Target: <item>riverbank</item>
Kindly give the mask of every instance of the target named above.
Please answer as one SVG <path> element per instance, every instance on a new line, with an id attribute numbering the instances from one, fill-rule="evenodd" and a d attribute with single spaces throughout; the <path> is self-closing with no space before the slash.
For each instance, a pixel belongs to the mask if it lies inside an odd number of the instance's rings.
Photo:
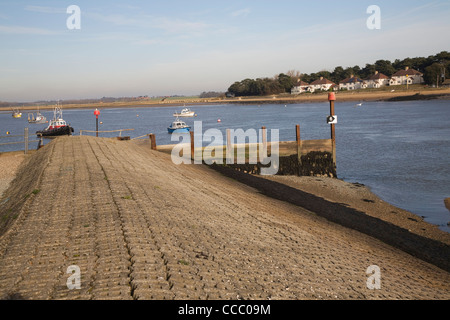
<path id="1" fill-rule="evenodd" d="M 323 212 L 332 207 L 331 215 L 353 219 L 348 207 L 359 206 L 362 197 L 368 205 L 375 199 L 360 186 L 324 179 L 273 181 L 232 171 L 249 179 L 248 184 L 239 182 L 240 177 L 218 172 L 204 165 L 174 165 L 169 155 L 151 150 L 148 141 L 126 141 L 82 136 L 58 138 L 26 159 L 18 170 L 16 178 L 1 201 L 0 270 L 0 298 L 45 299 L 195 299 L 234 299 L 423 299 L 448 300 L 450 296 L 450 274 L 444 264 L 440 267 L 418 258 L 420 251 L 426 251 L 431 261 L 448 263 L 449 235 L 431 227 L 431 235 L 417 235 L 415 229 L 395 225 L 397 233 L 391 235 L 392 227 L 385 228 L 381 216 L 374 220 L 360 205 L 358 217 L 375 230 L 398 242 L 398 246 L 381 241 L 376 237 L 342 225 L 324 217 Z M 81 273 L 81 290 L 68 290 L 66 269 L 72 265 L 80 266 Z M 373 264 L 380 267 L 382 288 L 373 291 L 368 288 L 366 269 Z M 293 200 L 305 200 L 305 207 L 277 198 L 277 191 Z M 416 254 L 407 253 L 398 248 L 405 244 L 416 250 Z M 339 190 L 334 204 L 327 194 Z"/>
<path id="2" fill-rule="evenodd" d="M 99 103 L 81 104 L 69 104 L 61 106 L 65 109 L 80 109 L 87 108 L 91 109 L 96 108 L 100 109 L 113 108 L 134 108 L 186 106 L 220 104 L 264 104 L 271 103 L 287 104 L 306 103 L 327 102 L 328 93 L 307 93 L 294 96 L 288 94 L 282 95 L 259 97 L 217 98 L 175 98 L 163 100 L 159 99 L 146 100 L 123 102 Z M 403 89 L 381 90 L 360 90 L 339 92 L 336 94 L 337 102 L 355 102 L 386 101 L 421 100 L 441 99 L 450 100 L 450 88 L 444 88 L 440 89 L 434 88 L 425 88 L 421 86 L 409 90 Z M 26 106 L 18 109 L 24 112 L 28 111 L 31 112 L 37 110 L 52 110 L 55 105 L 40 105 L 38 106 Z M 11 111 L 11 107 L 0 107 L 0 112 L 7 112 Z"/>

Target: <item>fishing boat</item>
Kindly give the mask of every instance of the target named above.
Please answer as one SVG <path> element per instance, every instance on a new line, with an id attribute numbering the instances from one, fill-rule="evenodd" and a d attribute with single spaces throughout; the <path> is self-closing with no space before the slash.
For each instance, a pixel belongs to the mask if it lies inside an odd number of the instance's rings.
<path id="1" fill-rule="evenodd" d="M 195 112 L 190 110 L 189 108 L 185 108 L 179 113 L 177 113 L 177 112 L 173 114 L 173 116 L 178 117 L 192 117 L 196 116 Z"/>
<path id="2" fill-rule="evenodd" d="M 36 114 L 36 116 L 32 113 L 28 113 L 28 122 L 30 123 L 39 124 L 46 123 L 47 121 L 46 117 L 44 116 L 38 111 Z"/>
<path id="3" fill-rule="evenodd" d="M 168 128 L 168 131 L 170 134 L 175 133 L 186 133 L 190 132 L 190 129 L 191 127 L 187 125 L 184 121 L 182 121 L 177 118 Z"/>
<path id="4" fill-rule="evenodd" d="M 18 110 L 20 109 L 13 109 L 12 117 L 15 118 L 20 118 L 22 117 L 22 113 Z"/>
<path id="5" fill-rule="evenodd" d="M 39 136 L 48 137 L 52 137 L 66 135 L 71 135 L 74 131 L 74 129 L 69 125 L 66 122 L 62 117 L 62 111 L 60 107 L 55 107 L 54 112 L 54 116 L 52 120 L 51 119 L 48 126 L 45 130 L 38 131 L 35 133 Z"/>

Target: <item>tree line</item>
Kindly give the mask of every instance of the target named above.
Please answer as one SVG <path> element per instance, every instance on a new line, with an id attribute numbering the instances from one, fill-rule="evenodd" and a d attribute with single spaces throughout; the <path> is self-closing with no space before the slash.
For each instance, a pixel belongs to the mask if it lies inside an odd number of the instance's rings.
<path id="1" fill-rule="evenodd" d="M 375 74 L 376 71 L 390 77 L 395 73 L 408 67 L 416 70 L 424 74 L 424 80 L 427 85 L 440 85 L 450 74 L 450 52 L 444 51 L 428 57 L 407 58 L 402 60 L 398 59 L 392 62 L 388 60 L 379 60 L 372 64 L 367 64 L 362 68 L 358 65 L 344 68 L 340 66 L 335 67 L 333 71 L 321 71 L 309 74 L 303 74 L 299 71 L 293 70 L 277 75 L 272 78 L 245 79 L 234 83 L 228 88 L 228 93 L 238 96 L 259 96 L 285 93 L 289 93 L 294 86 L 299 80 L 310 83 L 323 77 L 337 84 L 343 80 L 353 75 L 362 79 L 366 79 Z"/>

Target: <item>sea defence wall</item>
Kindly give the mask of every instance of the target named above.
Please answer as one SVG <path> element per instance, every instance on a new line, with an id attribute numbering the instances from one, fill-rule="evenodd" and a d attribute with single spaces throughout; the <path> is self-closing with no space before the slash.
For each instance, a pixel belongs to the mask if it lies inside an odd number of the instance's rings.
<path id="1" fill-rule="evenodd" d="M 210 152 L 206 153 L 204 147 L 196 147 L 195 142 L 195 131 L 190 131 L 190 146 L 185 143 L 177 149 L 189 150 L 190 154 L 186 156 L 193 161 L 197 160 L 207 164 L 218 163 L 245 173 L 260 175 L 262 168 L 268 168 L 274 163 L 264 164 L 260 156 L 261 147 L 269 158 L 278 157 L 276 175 L 317 176 L 321 176 L 337 178 L 336 157 L 336 149 L 332 139 L 308 140 L 300 140 L 300 126 L 296 125 L 296 141 L 277 141 L 277 155 L 273 154 L 273 142 L 267 142 L 266 127 L 261 127 L 263 140 L 258 143 L 235 144 L 230 141 L 230 137 L 229 130 L 227 130 L 227 145 L 223 146 L 214 146 L 214 156 Z M 158 146 L 156 142 L 156 138 L 154 134 L 149 134 L 151 149 L 173 154 L 175 145 L 166 145 Z M 232 155 L 231 160 L 226 156 L 230 149 Z M 256 154 L 251 161 L 252 149 Z"/>
<path id="2" fill-rule="evenodd" d="M 331 140 L 306 140 L 298 142 L 281 142 L 280 147 L 279 166 L 277 175 L 314 176 L 320 176 L 337 178 L 336 162 L 333 159 L 333 152 Z M 240 164 L 227 164 L 227 166 L 236 170 L 251 174 L 261 175 L 261 168 L 269 166 L 260 163 L 252 164 L 248 163 Z"/>

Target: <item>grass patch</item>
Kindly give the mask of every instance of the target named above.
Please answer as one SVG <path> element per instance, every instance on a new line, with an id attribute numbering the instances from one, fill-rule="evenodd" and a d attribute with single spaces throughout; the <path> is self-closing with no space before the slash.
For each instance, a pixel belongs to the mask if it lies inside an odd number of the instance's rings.
<path id="1" fill-rule="evenodd" d="M 180 259 L 179 261 L 178 259 L 178 264 L 184 265 L 188 266 L 186 265 L 190 265 L 188 264 L 190 263 L 182 259 Z"/>

